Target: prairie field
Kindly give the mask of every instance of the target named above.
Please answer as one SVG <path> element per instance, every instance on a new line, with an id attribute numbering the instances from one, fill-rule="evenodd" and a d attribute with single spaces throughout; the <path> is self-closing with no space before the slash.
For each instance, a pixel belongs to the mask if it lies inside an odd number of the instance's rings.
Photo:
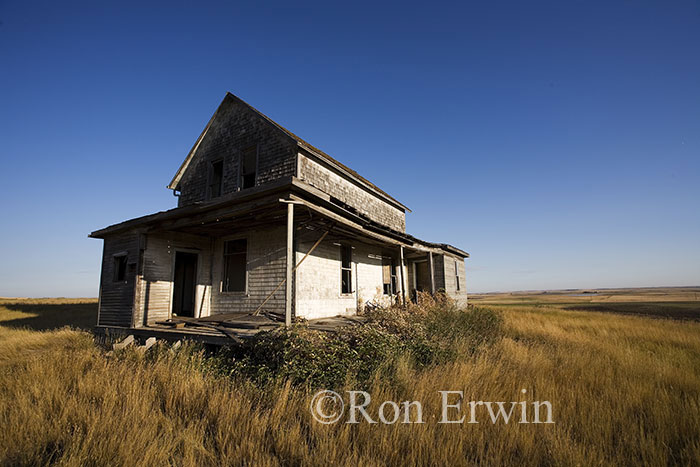
<path id="1" fill-rule="evenodd" d="M 361 381 L 351 378 L 333 389 L 347 396 L 346 390 L 364 389 L 372 396 L 367 411 L 376 422 L 381 401 L 421 401 L 424 423 L 346 423 L 347 415 L 334 424 L 321 424 L 312 417 L 309 404 L 319 387 L 281 378 L 261 382 L 238 374 L 222 372 L 215 359 L 189 344 L 175 351 L 164 344 L 144 353 L 130 349 L 111 354 L 85 330 L 94 320 L 97 301 L 62 299 L 30 300 L 0 299 L 0 453 L 0 465 L 252 465 L 700 465 L 700 324 L 692 318 L 670 319 L 643 311 L 634 315 L 634 302 L 644 311 L 665 300 L 619 300 L 627 307 L 619 313 L 609 309 L 571 309 L 572 305 L 590 305 L 590 297 L 526 298 L 511 297 L 477 296 L 471 314 L 488 313 L 498 317 L 498 327 L 489 325 L 489 341 L 478 345 L 460 333 L 441 358 L 417 365 L 414 353 L 393 353 L 390 362 L 376 361 L 371 374 Z M 463 391 L 464 406 L 450 410 L 451 421 L 468 414 L 466 401 L 530 402 L 551 402 L 552 423 L 518 423 L 521 417 L 493 423 L 488 411 L 478 412 L 477 423 L 440 423 L 443 408 L 439 391 Z M 686 303 L 684 310 L 693 309 L 693 292 L 665 303 Z"/>

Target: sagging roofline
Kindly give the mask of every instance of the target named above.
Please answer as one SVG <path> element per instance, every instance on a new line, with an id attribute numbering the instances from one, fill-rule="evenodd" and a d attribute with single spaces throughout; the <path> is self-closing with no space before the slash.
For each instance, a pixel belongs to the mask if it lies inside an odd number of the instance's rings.
<path id="1" fill-rule="evenodd" d="M 270 197 L 271 195 L 288 196 L 304 204 L 309 208 L 366 235 L 395 245 L 424 251 L 439 250 L 463 258 L 469 258 L 469 253 L 451 245 L 443 243 L 434 243 L 419 239 L 409 234 L 391 229 L 367 218 L 359 213 L 351 211 L 349 207 L 340 205 L 332 201 L 330 196 L 318 189 L 294 177 L 286 177 L 264 185 L 225 195 L 217 200 L 197 203 L 132 219 L 97 230 L 88 235 L 92 238 L 103 238 L 121 232 L 139 228 L 145 228 L 164 221 L 169 221 L 190 216 L 204 215 L 215 210 L 267 198 L 270 204 L 279 202 L 279 198 Z"/>

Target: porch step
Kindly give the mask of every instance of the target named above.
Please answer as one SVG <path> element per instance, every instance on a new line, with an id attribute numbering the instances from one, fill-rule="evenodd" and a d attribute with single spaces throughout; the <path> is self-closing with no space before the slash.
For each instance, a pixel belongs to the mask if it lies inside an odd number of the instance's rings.
<path id="1" fill-rule="evenodd" d="M 138 346 L 136 350 L 140 352 L 140 353 L 144 353 L 150 348 L 154 345 L 155 345 L 157 341 L 155 337 L 149 337 L 146 341 L 144 345 L 140 346 Z"/>
<path id="2" fill-rule="evenodd" d="M 130 335 L 121 341 L 121 342 L 113 344 L 113 350 L 120 350 L 134 344 L 135 340 L 134 335 Z"/>

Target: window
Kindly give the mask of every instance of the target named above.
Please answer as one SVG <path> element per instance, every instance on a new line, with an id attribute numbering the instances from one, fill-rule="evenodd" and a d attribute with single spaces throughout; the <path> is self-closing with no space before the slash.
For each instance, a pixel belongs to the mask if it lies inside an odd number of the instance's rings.
<path id="1" fill-rule="evenodd" d="M 114 261 L 113 270 L 113 281 L 118 282 L 125 281 L 126 277 L 127 259 L 127 254 L 122 254 L 120 255 L 114 256 L 113 261 Z"/>
<path id="2" fill-rule="evenodd" d="M 241 155 L 239 171 L 239 188 L 244 189 L 254 187 L 256 183 L 257 157 L 257 146 L 253 146 L 244 150 Z"/>
<path id="3" fill-rule="evenodd" d="M 398 293 L 396 270 L 395 262 L 393 258 L 383 258 L 382 261 L 383 289 L 383 293 L 386 295 L 393 295 Z"/>
<path id="4" fill-rule="evenodd" d="M 219 197 L 222 193 L 223 171 L 223 160 L 219 160 L 210 163 L 208 181 L 209 179 L 207 194 L 207 198 L 211 199 Z"/>
<path id="5" fill-rule="evenodd" d="M 352 247 L 345 245 L 341 245 L 341 293 L 346 294 L 352 293 Z"/>
<path id="6" fill-rule="evenodd" d="M 460 291 L 460 281 L 458 269 L 458 263 L 459 262 L 455 261 L 455 273 L 456 287 L 456 291 Z"/>
<path id="7" fill-rule="evenodd" d="M 222 288 L 222 292 L 245 292 L 246 288 L 247 254 L 247 239 L 238 239 L 224 242 L 224 272 Z"/>

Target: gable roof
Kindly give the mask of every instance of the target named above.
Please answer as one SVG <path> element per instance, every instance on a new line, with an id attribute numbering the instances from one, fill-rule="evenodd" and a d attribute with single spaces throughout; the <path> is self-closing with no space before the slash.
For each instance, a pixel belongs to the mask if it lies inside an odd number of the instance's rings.
<path id="1" fill-rule="evenodd" d="M 355 171 L 346 166 L 319 149 L 302 139 L 244 101 L 231 93 L 227 92 L 224 98 L 200 135 L 170 183 L 166 188 L 174 190 L 178 185 L 183 175 L 194 156 L 201 142 L 227 101 L 231 99 L 239 103 L 256 114 L 295 142 L 298 147 L 310 153 L 323 160 L 337 170 L 354 180 L 379 196 L 404 209 L 411 212 L 409 208 L 378 187 Z"/>

